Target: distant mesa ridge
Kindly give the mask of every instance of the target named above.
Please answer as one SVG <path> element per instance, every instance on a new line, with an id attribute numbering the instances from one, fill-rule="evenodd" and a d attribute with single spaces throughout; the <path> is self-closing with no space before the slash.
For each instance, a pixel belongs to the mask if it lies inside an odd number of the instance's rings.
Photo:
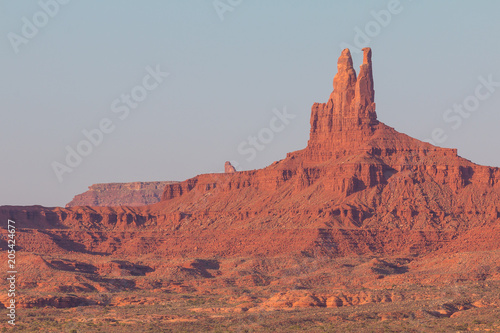
<path id="1" fill-rule="evenodd" d="M 118 183 L 100 183 L 89 186 L 89 190 L 83 193 L 77 195 L 64 207 L 87 206 L 99 206 L 104 207 L 123 206 L 141 206 L 153 204 L 159 202 L 166 185 L 179 183 L 176 181 L 157 181 L 155 182 L 140 182 Z M 227 160 L 224 165 L 224 173 L 230 173 L 236 172 L 234 166 Z"/>
<path id="2" fill-rule="evenodd" d="M 159 202 L 166 184 L 176 183 L 171 181 L 157 181 L 155 182 L 141 182 L 119 183 L 104 183 L 91 185 L 87 191 L 74 197 L 72 201 L 65 205 L 66 207 L 81 206 L 118 206 L 122 205 L 135 206 L 142 206 Z"/>

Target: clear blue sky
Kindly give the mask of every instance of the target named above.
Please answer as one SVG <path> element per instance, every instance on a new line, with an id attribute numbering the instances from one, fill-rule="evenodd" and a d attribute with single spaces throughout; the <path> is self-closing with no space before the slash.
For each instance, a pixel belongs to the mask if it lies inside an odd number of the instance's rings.
<path id="1" fill-rule="evenodd" d="M 330 94 L 342 43 L 372 47 L 378 119 L 400 131 L 420 139 L 429 139 L 434 128 L 440 128 L 447 137 L 439 146 L 458 148 L 459 155 L 481 164 L 500 166 L 500 86 L 478 88 L 482 100 L 474 96 L 481 77 L 500 83 L 500 1 L 433 1 L 401 0 L 399 4 L 389 1 L 296 1 L 220 0 L 218 13 L 212 0 L 187 1 L 144 0 L 70 1 L 59 8 L 48 7 L 53 17 L 43 13 L 38 1 L 0 0 L 0 107 L 2 114 L 0 160 L 0 204 L 62 206 L 93 183 L 165 180 L 183 180 L 202 173 L 222 171 L 225 160 L 238 161 L 242 170 L 260 168 L 285 157 L 287 152 L 304 148 L 308 139 L 310 108 L 314 102 L 325 102 Z M 75 149 L 85 137 L 81 131 L 96 129 L 102 119 L 109 119 L 114 127 L 70 173 L 64 173 L 60 183 L 53 169 L 53 161 L 65 164 L 67 145 Z M 237 148 L 251 136 L 268 127 L 277 110 L 285 109 L 295 116 L 250 162 Z M 122 120 L 125 104 L 119 100 L 114 113 L 111 105 L 124 94 L 130 94 L 134 88 L 138 99 L 145 90 L 148 95 Z M 153 71 L 157 65 L 169 75 L 155 88 L 152 78 L 146 81 L 152 91 L 141 89 L 149 65 Z M 472 111 L 461 115 L 449 108 L 465 103 Z M 377 23 L 373 12 L 393 10 L 390 20 L 382 14 Z M 35 23 L 41 26 L 35 34 L 27 25 Z M 358 69 L 362 57 L 354 52 L 355 65 Z M 372 35 L 363 40 L 358 31 Z"/>

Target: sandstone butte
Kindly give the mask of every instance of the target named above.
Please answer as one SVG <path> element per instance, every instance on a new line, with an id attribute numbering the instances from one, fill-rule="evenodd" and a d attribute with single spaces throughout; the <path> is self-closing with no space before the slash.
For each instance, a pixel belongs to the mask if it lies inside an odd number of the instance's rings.
<path id="1" fill-rule="evenodd" d="M 44 256 L 81 256 L 81 273 L 143 276 L 143 280 L 134 280 L 135 288 L 167 289 L 171 292 L 201 291 L 205 285 L 214 292 L 228 281 L 241 287 L 271 286 L 283 291 L 267 299 L 260 307 L 303 306 L 312 305 L 335 307 L 354 302 L 337 291 L 360 277 L 354 274 L 369 268 L 378 274 L 362 276 L 395 284 L 411 281 L 437 285 L 478 279 L 479 275 L 444 277 L 443 272 L 455 264 L 439 266 L 435 258 L 467 255 L 475 270 L 485 257 L 491 261 L 483 278 L 498 281 L 500 277 L 500 169 L 476 164 L 457 155 L 457 150 L 437 147 L 402 134 L 377 119 L 371 49 L 365 48 L 359 74 L 355 71 L 349 50 L 343 50 L 338 60 L 338 70 L 333 81 L 333 90 L 326 103 L 314 103 L 311 111 L 309 140 L 305 149 L 288 153 L 285 158 L 263 169 L 237 172 L 226 162 L 224 173 L 203 174 L 181 182 L 165 184 L 160 203 L 143 206 L 98 207 L 80 206 L 61 208 L 1 206 L 0 211 L 1 220 L 14 219 L 18 227 L 17 241 L 25 253 L 33 253 L 31 260 L 53 276 L 59 267 L 76 271 L 75 259 L 48 259 Z M 286 280 L 281 276 L 292 258 L 305 269 L 307 260 L 350 258 L 369 258 L 343 268 L 341 275 L 337 267 L 323 273 L 337 276 L 313 280 L 316 285 L 336 292 L 312 295 L 306 291 L 286 292 L 301 285 L 301 289 L 309 288 L 289 271 Z M 68 282 L 64 290 L 49 286 L 33 278 L 24 285 L 34 289 L 75 291 L 75 282 Z M 234 258 L 253 258 L 252 273 L 235 273 Z M 109 280 L 95 279 L 82 288 L 112 290 Z M 426 273 L 425 278 L 402 273 L 411 268 Z M 113 256 L 126 260 L 105 262 L 102 256 Z M 34 303 L 49 305 L 57 301 L 45 298 Z M 164 259 L 144 265 L 145 257 Z M 220 275 L 226 278 L 217 287 L 213 281 Z M 434 314 L 447 311 L 449 318 L 453 312 L 445 307 Z M 470 254 L 487 253 L 478 259 Z M 388 272 L 399 272 L 391 280 Z M 280 265 L 274 260 L 286 258 Z M 74 301 L 82 306 L 88 303 Z"/>

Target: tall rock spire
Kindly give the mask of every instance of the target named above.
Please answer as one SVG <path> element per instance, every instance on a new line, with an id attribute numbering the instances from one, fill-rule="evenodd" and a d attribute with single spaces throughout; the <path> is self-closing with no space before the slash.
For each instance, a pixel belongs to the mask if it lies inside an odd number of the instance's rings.
<path id="1" fill-rule="evenodd" d="M 360 121 L 365 120 L 369 123 L 375 123 L 377 117 L 376 115 L 374 99 L 374 89 L 371 58 L 372 54 L 370 48 L 363 48 L 364 55 L 363 59 L 363 63 L 360 67 L 360 70 L 355 87 L 355 95 L 354 102 L 352 106 Z"/>
<path id="2" fill-rule="evenodd" d="M 337 73 L 334 78 L 333 83 L 333 91 L 330 96 L 329 106 L 333 106 L 335 110 L 334 114 L 347 116 L 353 99 L 355 98 L 356 73 L 353 67 L 353 63 L 349 49 L 344 49 L 339 58 L 337 64 Z"/>
<path id="3" fill-rule="evenodd" d="M 353 63 L 349 49 L 344 49 L 338 59 L 337 72 L 333 81 L 333 90 L 327 103 L 315 103 L 312 108 L 310 137 L 308 148 L 312 158 L 321 160 L 328 159 L 335 155 L 342 154 L 355 148 L 372 135 L 378 122 L 375 109 L 371 54 L 371 48 L 364 48 L 363 62 L 360 68 L 358 77 L 353 67 Z"/>

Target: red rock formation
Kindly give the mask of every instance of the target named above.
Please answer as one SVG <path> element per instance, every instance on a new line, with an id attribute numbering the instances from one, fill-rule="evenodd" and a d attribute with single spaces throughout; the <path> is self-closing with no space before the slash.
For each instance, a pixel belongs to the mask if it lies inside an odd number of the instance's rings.
<path id="1" fill-rule="evenodd" d="M 236 172 L 236 170 L 229 161 L 226 161 L 225 164 L 225 173 L 232 173 Z"/>
<path id="2" fill-rule="evenodd" d="M 225 173 L 199 175 L 183 182 L 166 184 L 160 202 L 146 206 L 84 207 L 53 208 L 0 206 L 0 221 L 16 220 L 15 242 L 20 248 L 16 262 L 20 270 L 19 287 L 23 292 L 17 301 L 20 308 L 52 307 L 147 305 L 140 314 L 177 308 L 168 302 L 178 296 L 184 305 L 200 301 L 203 306 L 191 308 L 197 319 L 211 316 L 197 314 L 269 312 L 275 309 L 294 309 L 294 316 L 305 316 L 298 311 L 306 307 L 309 319 L 314 308 L 339 308 L 377 303 L 375 316 L 384 319 L 418 318 L 423 313 L 440 319 L 478 310 L 498 318 L 498 287 L 500 279 L 500 169 L 477 165 L 458 156 L 456 150 L 436 147 L 404 135 L 378 121 L 375 109 L 371 51 L 364 48 L 364 61 L 357 76 L 348 49 L 341 52 L 333 90 L 327 102 L 312 106 L 310 137 L 306 148 L 288 154 L 286 158 L 260 170 L 236 172 L 226 162 Z M 95 187 L 75 201 L 112 204 L 126 200 L 133 202 L 144 188 L 141 183 L 136 187 Z M 216 295 L 235 296 L 236 307 L 206 306 L 204 301 L 217 303 Z M 368 307 L 360 311 L 336 312 L 336 316 L 350 314 L 348 322 L 358 322 L 367 316 Z M 0 249 L 8 250 L 7 230 L 1 228 Z M 8 307 L 6 293 L 0 300 L 0 307 Z M 387 304 L 395 305 L 397 312 L 387 312 Z M 209 326 L 197 326 L 190 331 L 197 331 Z M 186 292 L 197 296 L 186 300 Z M 0 276 L 5 281 L 7 277 L 5 270 Z M 485 319 L 474 312 L 471 317 Z M 144 193 L 137 198 L 144 201 Z"/>
<path id="3" fill-rule="evenodd" d="M 81 194 L 75 196 L 72 201 L 65 205 L 66 207 L 81 206 L 119 206 L 123 205 L 132 206 L 140 206 L 147 205 L 159 202 L 165 186 L 177 182 L 160 181 L 158 182 L 143 182 L 121 183 L 117 183 L 95 184 L 89 187 L 89 190 Z"/>
<path id="4" fill-rule="evenodd" d="M 218 215 L 223 221 L 225 214 L 240 217 L 242 223 L 256 227 L 267 220 L 271 212 L 283 227 L 310 227 L 314 226 L 344 228 L 440 230 L 453 230 L 480 225 L 486 221 L 497 221 L 500 204 L 499 169 L 476 165 L 458 156 L 456 150 L 436 147 L 404 135 L 378 121 L 375 109 L 372 71 L 371 50 L 365 47 L 363 61 L 358 77 L 354 71 L 349 50 L 344 50 L 338 61 L 338 71 L 333 81 L 334 89 L 327 103 L 312 105 L 310 138 L 306 149 L 287 154 L 287 158 L 261 170 L 240 172 L 236 174 L 213 174 L 201 175 L 178 184 L 165 186 L 162 205 L 165 209 L 180 209 L 197 221 L 199 211 L 219 211 Z"/>
<path id="5" fill-rule="evenodd" d="M 47 229 L 68 229 L 49 236 L 67 249 L 74 243 L 87 251 L 98 246 L 91 241 L 96 235 L 86 235 L 79 232 L 101 232 L 99 237 L 106 238 L 105 232 L 146 230 L 160 234 L 167 232 L 167 240 L 185 236 L 184 244 L 191 244 L 194 251 L 193 234 L 200 239 L 217 239 L 217 245 L 207 242 L 203 253 L 232 253 L 278 249 L 276 253 L 284 253 L 288 250 L 337 255 L 361 253 L 433 250 L 441 242 L 469 230 L 498 224 L 500 211 L 500 169 L 477 165 L 458 156 L 456 150 L 436 147 L 404 135 L 378 121 L 375 110 L 371 55 L 370 49 L 364 49 L 364 58 L 358 76 L 354 70 L 349 50 L 343 50 L 338 62 L 338 72 L 333 80 L 334 90 L 326 103 L 316 103 L 312 106 L 310 139 L 306 148 L 288 154 L 286 158 L 260 170 L 200 175 L 182 182 L 165 185 L 161 202 L 145 207 L 74 207 L 68 208 L 0 207 L 0 217 L 16 219 L 26 228 Z M 292 245 L 290 241 L 280 243 L 285 230 L 299 230 L 303 236 Z M 233 244 L 232 232 L 236 232 L 238 238 L 255 239 L 254 243 Z M 110 242 L 99 251 L 120 251 L 121 244 Z M 153 238 L 144 251 L 162 251 Z M 387 236 L 406 240 L 387 244 Z M 89 238 L 88 243 L 77 242 L 78 237 Z M 169 247 L 169 251 L 190 251 L 187 247 L 175 250 Z"/>
<path id="6" fill-rule="evenodd" d="M 378 124 L 377 117 L 375 110 L 371 55 L 371 50 L 365 47 L 363 63 L 360 67 L 360 72 L 357 78 L 349 50 L 345 48 L 338 60 L 338 71 L 334 78 L 333 85 L 334 89 L 327 103 L 316 103 L 312 106 L 310 139 L 308 144 L 307 159 L 313 161 L 324 161 L 334 157 L 339 157 L 343 155 L 352 153 L 356 148 L 372 136 L 374 132 L 374 126 Z"/>

